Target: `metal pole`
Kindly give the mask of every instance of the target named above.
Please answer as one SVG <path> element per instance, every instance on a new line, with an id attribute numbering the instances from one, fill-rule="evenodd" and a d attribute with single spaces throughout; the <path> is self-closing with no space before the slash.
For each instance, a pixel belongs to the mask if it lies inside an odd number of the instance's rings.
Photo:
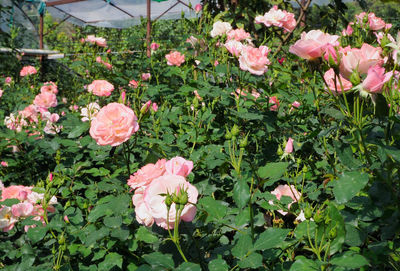
<path id="1" fill-rule="evenodd" d="M 42 14 L 40 14 L 40 18 L 39 33 L 39 49 L 43 49 L 43 35 L 44 21 L 44 17 L 43 19 L 44 15 Z"/>
<path id="2" fill-rule="evenodd" d="M 147 31 L 146 35 L 147 51 L 147 56 L 150 57 L 151 55 L 150 41 L 151 39 L 151 0 L 147 0 Z"/>

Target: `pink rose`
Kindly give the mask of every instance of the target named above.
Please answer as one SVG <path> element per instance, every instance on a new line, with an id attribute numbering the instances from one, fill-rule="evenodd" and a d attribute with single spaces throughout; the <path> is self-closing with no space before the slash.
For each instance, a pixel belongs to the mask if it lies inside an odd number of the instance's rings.
<path id="1" fill-rule="evenodd" d="M 133 80 L 132 79 L 129 83 L 129 86 L 135 88 L 136 89 L 139 85 L 137 81 Z"/>
<path id="2" fill-rule="evenodd" d="M 26 119 L 27 120 L 38 123 L 38 110 L 36 106 L 34 105 L 30 105 L 24 108 L 24 110 L 20 111 L 19 110 L 19 115 Z"/>
<path id="3" fill-rule="evenodd" d="M 150 73 L 142 73 L 141 77 L 143 81 L 146 81 L 150 79 L 151 75 Z"/>
<path id="4" fill-rule="evenodd" d="M 41 92 L 50 92 L 56 94 L 58 93 L 58 89 L 56 84 L 54 82 L 50 81 L 51 82 L 45 82 L 41 88 Z"/>
<path id="5" fill-rule="evenodd" d="M 347 28 L 342 31 L 342 36 L 351 36 L 353 32 L 352 24 L 353 26 L 354 24 L 355 23 L 351 22 L 347 25 Z"/>
<path id="6" fill-rule="evenodd" d="M 2 200 L 15 198 L 21 201 L 23 201 L 27 199 L 27 197 L 32 191 L 31 192 L 32 187 L 28 187 L 20 185 L 13 185 L 2 189 L 1 201 Z"/>
<path id="7" fill-rule="evenodd" d="M 195 12 L 198 13 L 202 10 L 202 5 L 201 4 L 197 4 L 194 9 L 195 9 Z"/>
<path id="8" fill-rule="evenodd" d="M 266 13 L 262 16 L 258 16 L 255 18 L 255 22 L 259 24 L 262 23 L 266 26 L 268 27 L 273 26 L 284 28 L 285 32 L 289 32 L 293 31 L 296 26 L 296 21 L 293 13 L 290 13 L 284 10 L 280 10 L 276 5 Z"/>
<path id="9" fill-rule="evenodd" d="M 341 62 L 339 67 L 341 75 L 345 78 L 349 79 L 353 71 L 356 70 L 361 74 L 366 74 L 371 66 L 379 65 L 383 64 L 383 60 L 381 56 L 382 50 L 379 46 L 376 48 L 368 44 L 364 43 L 360 49 L 356 48 L 351 48 L 347 47 L 341 50 L 340 49 L 341 57 Z"/>
<path id="10" fill-rule="evenodd" d="M 292 153 L 293 151 L 293 139 L 291 138 L 289 138 L 286 144 L 284 152 L 288 154 Z"/>
<path id="11" fill-rule="evenodd" d="M 0 165 L 4 167 L 8 167 L 8 163 L 5 161 L 1 161 Z"/>
<path id="12" fill-rule="evenodd" d="M 303 32 L 300 39 L 295 44 L 290 47 L 289 52 L 295 54 L 300 57 L 309 60 L 321 57 L 324 53 L 326 49 L 329 44 L 333 46 L 338 46 L 339 44 L 338 40 L 339 36 L 335 35 L 331 35 L 323 32 L 319 30 L 312 30 L 307 33 Z"/>
<path id="13" fill-rule="evenodd" d="M 97 96 L 110 96 L 112 91 L 114 90 L 114 86 L 112 84 L 105 80 L 95 80 L 89 85 L 88 86 L 88 90 L 91 94 L 92 93 Z"/>
<path id="14" fill-rule="evenodd" d="M 140 112 L 143 114 L 147 113 L 147 112 L 151 106 L 152 102 L 150 99 L 149 101 L 148 101 L 142 105 Z"/>
<path id="15" fill-rule="evenodd" d="M 159 49 L 160 45 L 158 43 L 154 42 L 150 45 L 151 50 L 156 51 Z"/>
<path id="16" fill-rule="evenodd" d="M 376 16 L 374 13 L 369 13 L 368 16 L 368 20 L 370 29 L 376 31 L 376 30 L 380 30 L 384 28 L 385 28 L 386 24 L 381 18 L 377 17 Z"/>
<path id="17" fill-rule="evenodd" d="M 178 175 L 185 177 L 189 175 L 193 168 L 193 162 L 191 161 L 185 160 L 184 158 L 177 156 L 166 162 L 165 166 L 167 174 Z"/>
<path id="18" fill-rule="evenodd" d="M 106 39 L 101 37 L 95 37 L 94 35 L 90 35 L 84 40 L 87 42 L 98 45 L 100 47 L 106 47 L 107 45 Z"/>
<path id="19" fill-rule="evenodd" d="M 355 16 L 357 23 L 358 24 L 362 26 L 363 24 L 364 17 L 366 16 L 366 12 L 361 12 L 360 14 L 356 15 Z"/>
<path id="20" fill-rule="evenodd" d="M 23 77 L 28 75 L 35 74 L 37 73 L 37 69 L 36 71 L 35 67 L 31 66 L 25 66 L 21 69 L 20 74 L 20 76 Z"/>
<path id="21" fill-rule="evenodd" d="M 278 108 L 280 104 L 278 98 L 275 96 L 273 96 L 269 98 L 269 110 L 272 111 L 278 111 Z"/>
<path id="22" fill-rule="evenodd" d="M 147 211 L 153 218 L 157 225 L 166 229 L 170 228 L 170 229 L 174 228 L 176 212 L 175 203 L 170 206 L 168 221 L 167 218 L 167 207 L 165 203 L 165 196 L 161 194 L 173 193 L 177 193 L 180 189 L 184 189 L 188 195 L 188 202 L 183 209 L 180 218 L 184 221 L 189 222 L 194 219 L 196 212 L 196 208 L 195 204 L 197 203 L 198 191 L 193 185 L 186 181 L 184 177 L 177 175 L 164 175 L 152 181 L 148 187 L 147 186 L 144 192 L 143 199 Z"/>
<path id="23" fill-rule="evenodd" d="M 13 229 L 14 225 L 17 221 L 17 219 L 12 215 L 12 211 L 11 207 L 5 206 L 0 209 L 0 228 L 3 232 L 7 232 Z"/>
<path id="24" fill-rule="evenodd" d="M 243 29 L 242 28 L 238 28 L 240 29 L 230 30 L 227 34 L 228 41 L 229 40 L 234 40 L 239 41 L 246 40 L 250 38 L 250 34 Z"/>
<path id="25" fill-rule="evenodd" d="M 343 90 L 342 90 L 338 76 L 336 76 L 336 85 L 335 82 L 335 73 L 333 68 L 330 68 L 324 75 L 324 79 L 326 82 L 329 88 L 332 92 L 340 94 L 342 91 L 346 91 L 352 89 L 352 83 L 340 75 L 339 74 L 340 78 L 343 88 Z"/>
<path id="26" fill-rule="evenodd" d="M 297 101 L 294 101 L 292 104 L 293 107 L 295 108 L 299 108 L 301 105 L 301 103 Z"/>
<path id="27" fill-rule="evenodd" d="M 10 77 L 6 77 L 5 80 L 5 84 L 10 84 L 12 82 L 12 78 Z"/>
<path id="28" fill-rule="evenodd" d="M 227 50 L 234 56 L 239 57 L 242 51 L 245 46 L 239 41 L 233 40 L 228 40 L 224 45 Z"/>
<path id="29" fill-rule="evenodd" d="M 37 95 L 36 96 L 33 102 L 33 104 L 39 107 L 48 108 L 57 106 L 57 98 L 55 94 L 54 93 L 45 91 Z"/>
<path id="30" fill-rule="evenodd" d="M 157 112 L 158 110 L 158 105 L 157 104 L 153 102 L 152 106 L 152 110 L 153 112 Z"/>
<path id="31" fill-rule="evenodd" d="M 22 203 L 14 204 L 12 207 L 12 214 L 16 217 L 26 217 L 32 215 L 34 208 L 32 204 L 28 202 L 26 202 Z"/>
<path id="32" fill-rule="evenodd" d="M 239 58 L 240 67 L 242 70 L 246 70 L 253 74 L 257 75 L 261 75 L 265 73 L 268 69 L 267 65 L 271 64 L 270 63 L 269 59 L 267 58 L 268 54 L 270 51 L 267 46 L 260 46 L 259 48 L 255 48 L 250 46 L 247 46 L 243 48 L 241 56 Z"/>
<path id="33" fill-rule="evenodd" d="M 129 180 L 127 182 L 129 186 L 133 189 L 135 189 L 146 186 L 152 181 L 157 178 L 163 175 L 166 171 L 166 161 L 165 159 L 161 159 L 156 162 L 156 164 L 154 164 L 150 163 L 144 166 L 132 175 L 131 175 Z"/>
<path id="34" fill-rule="evenodd" d="M 117 146 L 128 140 L 134 132 L 135 133 L 139 128 L 136 116 L 132 109 L 122 104 L 118 103 L 110 103 L 102 108 L 97 114 L 95 119 L 92 120 L 90 130 L 89 132 L 93 139 L 95 139 L 98 145 L 106 145 Z"/>
<path id="35" fill-rule="evenodd" d="M 295 202 L 296 202 L 300 199 L 301 195 L 301 193 L 299 193 L 293 185 L 287 186 L 289 185 L 279 185 L 275 190 L 270 193 L 274 195 L 275 195 L 278 200 L 280 200 L 282 196 L 287 196 L 291 198 L 292 198 L 293 202 L 291 203 L 288 205 L 288 209 L 290 209 L 290 207 L 294 201 Z M 279 210 L 277 211 L 283 215 L 286 215 L 287 213 L 282 210 Z M 270 204 L 272 203 L 271 201 Z"/>
<path id="36" fill-rule="evenodd" d="M 369 68 L 367 76 L 362 83 L 362 88 L 366 91 L 370 93 L 381 93 L 383 85 L 388 81 L 389 81 L 393 74 L 392 72 L 385 73 L 385 69 L 382 67 L 378 65 Z"/>
<path id="37" fill-rule="evenodd" d="M 171 66 L 175 65 L 176 66 L 181 66 L 185 61 L 185 55 L 177 51 L 173 51 L 166 55 L 165 57 L 167 60 L 167 64 Z"/>

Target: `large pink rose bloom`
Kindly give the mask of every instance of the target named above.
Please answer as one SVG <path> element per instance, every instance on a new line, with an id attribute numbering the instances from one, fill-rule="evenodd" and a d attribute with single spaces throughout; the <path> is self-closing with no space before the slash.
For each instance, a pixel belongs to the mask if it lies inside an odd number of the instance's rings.
<path id="1" fill-rule="evenodd" d="M 382 19 L 378 17 L 373 13 L 369 13 L 368 16 L 368 20 L 370 29 L 376 31 L 376 30 L 380 30 L 384 28 L 385 28 L 386 24 Z"/>
<path id="2" fill-rule="evenodd" d="M 36 122 L 37 124 L 38 120 L 38 110 L 36 106 L 34 105 L 29 105 L 21 111 L 19 111 L 19 115 L 26 119 L 30 121 Z"/>
<path id="3" fill-rule="evenodd" d="M 288 205 L 289 210 L 291 205 L 294 202 L 296 202 L 300 199 L 301 195 L 301 193 L 297 191 L 295 187 L 293 185 L 287 186 L 289 185 L 279 185 L 275 190 L 270 193 L 274 195 L 275 195 L 278 200 L 280 200 L 282 196 L 287 196 L 291 198 L 294 201 Z M 283 215 L 285 215 L 288 213 L 282 210 L 279 210 L 277 211 Z"/>
<path id="4" fill-rule="evenodd" d="M 135 208 L 136 220 L 141 224 L 145 225 L 146 226 L 152 226 L 154 222 L 154 219 L 150 212 L 151 211 L 147 208 L 143 198 L 145 188 L 140 188 L 136 190 L 135 189 L 135 193 L 132 197 L 132 201 Z"/>
<path id="5" fill-rule="evenodd" d="M 255 18 L 255 22 L 259 24 L 262 23 L 266 25 L 267 27 L 274 26 L 280 27 L 285 29 L 285 31 L 287 31 L 292 32 L 296 25 L 296 21 L 293 13 L 290 13 L 284 10 L 280 10 L 275 4 L 269 11 L 262 16 L 258 16 Z"/>
<path id="6" fill-rule="evenodd" d="M 41 92 L 51 92 L 55 94 L 59 93 L 58 92 L 58 89 L 56 84 L 54 82 L 50 81 L 51 82 L 45 82 L 41 88 Z"/>
<path id="7" fill-rule="evenodd" d="M 106 145 L 117 146 L 128 140 L 134 132 L 135 133 L 139 128 L 136 116 L 132 109 L 122 104 L 118 103 L 110 103 L 99 111 L 94 120 L 92 120 L 90 130 L 89 132 L 93 139 L 95 139 L 98 145 Z"/>
<path id="8" fill-rule="evenodd" d="M 341 55 L 341 62 L 339 67 L 341 75 L 347 79 L 349 79 L 353 71 L 356 70 L 361 74 L 366 74 L 371 66 L 380 65 L 384 62 L 381 56 L 382 50 L 379 46 L 376 48 L 368 44 L 364 43 L 360 49 L 356 48 L 350 48 L 346 47 L 340 51 Z"/>
<path id="9" fill-rule="evenodd" d="M 171 66 L 179 66 L 185 62 L 185 55 L 180 53 L 181 52 L 175 51 L 173 52 L 171 52 L 164 57 L 167 59 L 167 64 Z"/>
<path id="10" fill-rule="evenodd" d="M 166 197 L 161 194 L 174 193 L 178 193 L 179 189 L 184 189 L 188 194 L 188 202 L 183 209 L 181 216 L 181 220 L 188 222 L 193 220 L 197 210 L 195 205 L 197 202 L 198 192 L 195 186 L 186 181 L 184 177 L 177 175 L 166 175 L 158 178 L 151 182 L 144 192 L 143 200 L 147 209 L 158 226 L 168 229 L 168 223 L 170 229 L 174 228 L 175 218 L 176 213 L 175 202 L 170 207 L 168 221 L 167 218 L 167 208 L 165 202 Z"/>
<path id="11" fill-rule="evenodd" d="M 369 68 L 367 76 L 362 83 L 362 88 L 366 91 L 370 93 L 381 93 L 383 85 L 388 81 L 389 81 L 392 76 L 392 72 L 385 73 L 385 69 L 382 67 L 378 65 Z"/>
<path id="12" fill-rule="evenodd" d="M 88 86 L 88 91 L 92 93 L 97 96 L 110 96 L 112 91 L 114 90 L 114 86 L 112 84 L 105 80 L 95 80 L 89 85 Z"/>
<path id="13" fill-rule="evenodd" d="M 27 199 L 27 197 L 32 191 L 31 192 L 32 187 L 28 187 L 20 185 L 13 185 L 2 189 L 1 200 L 10 199 L 15 198 L 21 201 L 23 201 Z"/>
<path id="14" fill-rule="evenodd" d="M 227 34 L 228 41 L 229 40 L 234 40 L 238 41 L 245 40 L 250 38 L 250 34 L 243 29 L 239 28 L 240 29 L 230 30 Z"/>
<path id="15" fill-rule="evenodd" d="M 265 73 L 268 69 L 267 65 L 271 64 L 270 63 L 269 59 L 267 57 L 270 50 L 265 46 L 260 46 L 259 48 L 255 48 L 250 46 L 247 46 L 243 48 L 241 56 L 239 58 L 240 68 L 243 70 L 249 71 L 251 73 L 257 75 L 261 75 Z"/>
<path id="16" fill-rule="evenodd" d="M 227 50 L 234 56 L 238 57 L 241 53 L 244 47 L 244 46 L 240 41 L 232 40 L 228 40 L 224 45 Z"/>
<path id="17" fill-rule="evenodd" d="M 191 172 L 193 168 L 193 162 L 185 159 L 181 157 L 178 156 L 173 158 L 165 163 L 165 169 L 167 174 L 175 175 L 179 175 L 184 177 L 188 176 Z"/>
<path id="18" fill-rule="evenodd" d="M 158 160 L 156 164 L 149 163 L 141 168 L 131 176 L 127 183 L 132 189 L 136 189 L 147 185 L 152 181 L 157 178 L 161 176 L 165 173 L 166 169 L 166 160 L 164 159 L 160 159 L 162 160 Z"/>
<path id="19" fill-rule="evenodd" d="M 36 71 L 35 67 L 31 66 L 25 66 L 21 69 L 20 74 L 20 76 L 23 77 L 28 75 L 35 74 L 37 73 L 37 69 Z"/>
<path id="20" fill-rule="evenodd" d="M 37 95 L 36 96 L 33 102 L 34 105 L 40 107 L 45 108 L 56 107 L 57 105 L 57 98 L 55 94 L 51 92 L 45 91 Z"/>
<path id="21" fill-rule="evenodd" d="M 338 46 L 339 44 L 338 40 L 339 36 L 335 35 L 331 35 L 323 32 L 319 30 L 312 30 L 307 33 L 303 32 L 300 39 L 295 44 L 290 47 L 289 52 L 293 53 L 302 58 L 311 60 L 317 58 L 321 57 L 324 53 L 326 49 L 329 44 L 333 46 Z"/>
<path id="22" fill-rule="evenodd" d="M 335 73 L 333 69 L 334 68 L 330 68 L 324 75 L 324 78 L 330 90 L 335 93 L 342 93 L 342 89 L 340 83 L 339 78 L 337 75 L 336 80 L 336 86 L 335 83 Z M 351 82 L 347 80 L 343 77 L 340 75 L 339 75 L 343 87 L 343 91 L 345 91 L 349 90 L 353 87 Z"/>

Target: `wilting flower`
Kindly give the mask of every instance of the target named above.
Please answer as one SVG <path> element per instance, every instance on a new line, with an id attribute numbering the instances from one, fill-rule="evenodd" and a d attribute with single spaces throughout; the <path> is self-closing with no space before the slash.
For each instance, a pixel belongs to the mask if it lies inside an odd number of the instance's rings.
<path id="1" fill-rule="evenodd" d="M 122 104 L 118 103 L 111 103 L 106 106 L 100 109 L 95 119 L 92 120 L 90 130 L 89 132 L 93 139 L 95 139 L 98 145 L 106 145 L 117 146 L 128 140 L 134 132 L 135 133 L 139 128 L 136 116 L 132 109 Z"/>
<path id="2" fill-rule="evenodd" d="M 105 80 L 95 80 L 89 85 L 88 86 L 88 92 L 89 92 L 97 96 L 110 96 L 112 91 L 114 90 L 114 86 L 112 84 Z"/>
<path id="3" fill-rule="evenodd" d="M 213 28 L 211 32 L 210 33 L 212 38 L 219 36 L 221 36 L 228 33 L 232 28 L 231 24 L 228 22 L 227 22 L 218 21 L 213 24 Z"/>
<path id="4" fill-rule="evenodd" d="M 177 51 L 173 51 L 166 55 L 165 57 L 167 60 L 167 64 L 171 66 L 175 65 L 176 66 L 181 66 L 185 61 L 185 55 Z"/>
<path id="5" fill-rule="evenodd" d="M 257 75 L 261 75 L 265 73 L 268 69 L 267 65 L 271 64 L 270 63 L 269 59 L 267 57 L 270 50 L 268 47 L 264 46 L 260 46 L 259 48 L 255 48 L 250 46 L 247 46 L 243 48 L 241 56 L 239 58 L 240 67 L 242 70 L 246 70 L 253 74 Z"/>
<path id="6" fill-rule="evenodd" d="M 290 47 L 289 51 L 294 54 L 302 58 L 310 60 L 321 57 L 324 54 L 327 47 L 330 43 L 333 46 L 338 46 L 339 44 L 338 40 L 339 36 L 327 34 L 319 30 L 312 30 L 307 33 L 303 32 L 300 39 L 295 44 Z"/>
<path id="7" fill-rule="evenodd" d="M 20 74 L 21 78 L 22 77 L 33 74 L 36 74 L 37 72 L 36 68 L 32 66 L 25 66 L 21 69 Z"/>

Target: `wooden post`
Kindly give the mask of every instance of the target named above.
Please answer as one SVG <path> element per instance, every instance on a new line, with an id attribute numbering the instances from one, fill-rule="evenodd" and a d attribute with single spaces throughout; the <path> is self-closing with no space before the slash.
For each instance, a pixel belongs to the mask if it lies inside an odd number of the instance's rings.
<path id="1" fill-rule="evenodd" d="M 151 0 L 147 0 L 147 31 L 146 35 L 147 51 L 147 56 L 150 57 L 151 55 L 150 40 L 151 42 Z"/>

